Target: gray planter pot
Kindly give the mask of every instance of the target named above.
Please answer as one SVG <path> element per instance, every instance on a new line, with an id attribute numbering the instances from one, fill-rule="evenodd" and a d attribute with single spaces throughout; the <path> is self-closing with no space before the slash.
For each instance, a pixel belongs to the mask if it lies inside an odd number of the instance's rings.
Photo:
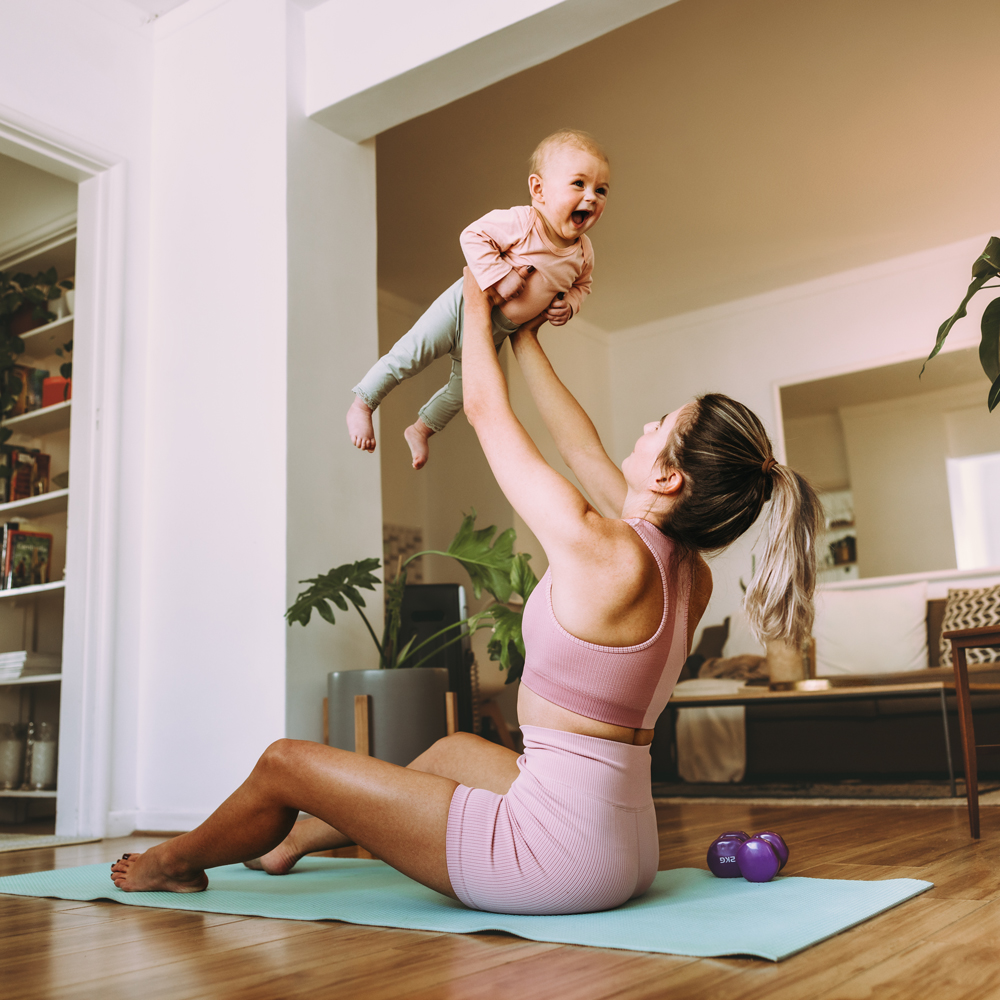
<path id="1" fill-rule="evenodd" d="M 372 756 L 404 767 L 447 733 L 446 704 L 449 676 L 446 668 L 413 668 L 393 670 L 363 670 L 331 672 L 328 676 L 329 741 L 331 746 L 350 751 L 355 750 L 354 715 L 354 697 L 359 695 L 371 696 L 369 724 Z"/>

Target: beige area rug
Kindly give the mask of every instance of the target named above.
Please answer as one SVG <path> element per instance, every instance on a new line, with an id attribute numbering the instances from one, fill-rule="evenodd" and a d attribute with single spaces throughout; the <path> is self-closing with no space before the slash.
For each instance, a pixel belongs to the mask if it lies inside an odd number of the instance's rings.
<path id="1" fill-rule="evenodd" d="M 0 834 L 0 853 L 30 849 L 47 848 L 94 842 L 103 839 L 98 837 L 74 837 L 50 835 Z"/>

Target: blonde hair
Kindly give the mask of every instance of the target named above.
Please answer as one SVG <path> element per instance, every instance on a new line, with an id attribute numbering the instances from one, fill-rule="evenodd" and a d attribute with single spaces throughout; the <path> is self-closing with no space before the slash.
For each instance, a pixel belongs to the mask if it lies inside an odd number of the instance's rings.
<path id="1" fill-rule="evenodd" d="M 823 526 L 822 508 L 813 487 L 799 474 L 774 460 L 771 442 L 759 418 L 744 405 L 720 393 L 701 396 L 683 412 L 659 460 L 662 467 L 679 469 L 685 476 L 685 487 L 665 518 L 661 531 L 692 551 L 710 551 L 725 548 L 750 528 L 770 500 L 766 521 L 766 543 L 758 569 L 744 596 L 744 609 L 753 635 L 761 642 L 776 639 L 797 646 L 810 634 L 814 615 L 813 597 L 816 583 L 816 539 Z"/>
<path id="2" fill-rule="evenodd" d="M 561 129 L 546 137 L 538 144 L 529 161 L 530 173 L 542 176 L 545 163 L 549 155 L 555 150 L 561 147 L 568 147 L 578 149 L 588 153 L 602 160 L 609 165 L 608 156 L 594 137 L 585 131 L 572 129 Z"/>

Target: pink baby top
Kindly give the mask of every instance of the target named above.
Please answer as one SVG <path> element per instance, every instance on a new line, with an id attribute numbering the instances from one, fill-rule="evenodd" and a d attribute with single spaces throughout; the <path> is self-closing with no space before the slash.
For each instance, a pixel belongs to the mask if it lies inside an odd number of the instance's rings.
<path id="1" fill-rule="evenodd" d="M 524 290 L 500 308 L 511 321 L 520 324 L 532 319 L 547 308 L 557 293 L 564 292 L 575 317 L 591 287 L 591 274 L 593 267 L 593 248 L 587 236 L 583 234 L 576 243 L 565 249 L 554 246 L 546 237 L 543 222 L 531 206 L 517 206 L 506 210 L 491 211 L 462 232 L 460 242 L 469 267 L 481 288 L 485 290 L 507 275 L 515 265 L 535 266 L 535 272 L 528 276 Z"/>
<path id="2" fill-rule="evenodd" d="M 654 635 L 641 644 L 625 647 L 603 646 L 584 641 L 567 632 L 555 618 L 551 598 L 551 574 L 547 570 L 524 607 L 522 626 L 526 655 L 522 683 L 539 696 L 565 709 L 597 721 L 637 729 L 652 729 L 669 698 L 688 653 L 688 608 L 691 584 L 689 565 L 677 559 L 676 543 L 662 534 L 655 526 L 642 519 L 627 519 L 628 523 L 652 552 L 661 574 L 664 606 L 661 622 Z"/>

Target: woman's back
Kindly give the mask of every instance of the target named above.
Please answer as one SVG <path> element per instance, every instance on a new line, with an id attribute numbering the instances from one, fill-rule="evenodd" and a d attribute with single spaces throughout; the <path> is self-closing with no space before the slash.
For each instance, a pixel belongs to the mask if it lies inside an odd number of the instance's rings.
<path id="1" fill-rule="evenodd" d="M 597 722 L 629 729 L 651 729 L 666 703 L 688 653 L 688 611 L 691 588 L 691 558 L 684 558 L 676 544 L 648 522 L 638 518 L 625 521 L 654 559 L 660 580 L 651 602 L 659 607 L 659 619 L 654 629 L 632 636 L 638 641 L 625 645 L 589 641 L 570 632 L 559 620 L 552 601 L 552 571 L 547 571 L 525 607 L 523 625 L 526 656 L 522 685 L 555 706 Z"/>

